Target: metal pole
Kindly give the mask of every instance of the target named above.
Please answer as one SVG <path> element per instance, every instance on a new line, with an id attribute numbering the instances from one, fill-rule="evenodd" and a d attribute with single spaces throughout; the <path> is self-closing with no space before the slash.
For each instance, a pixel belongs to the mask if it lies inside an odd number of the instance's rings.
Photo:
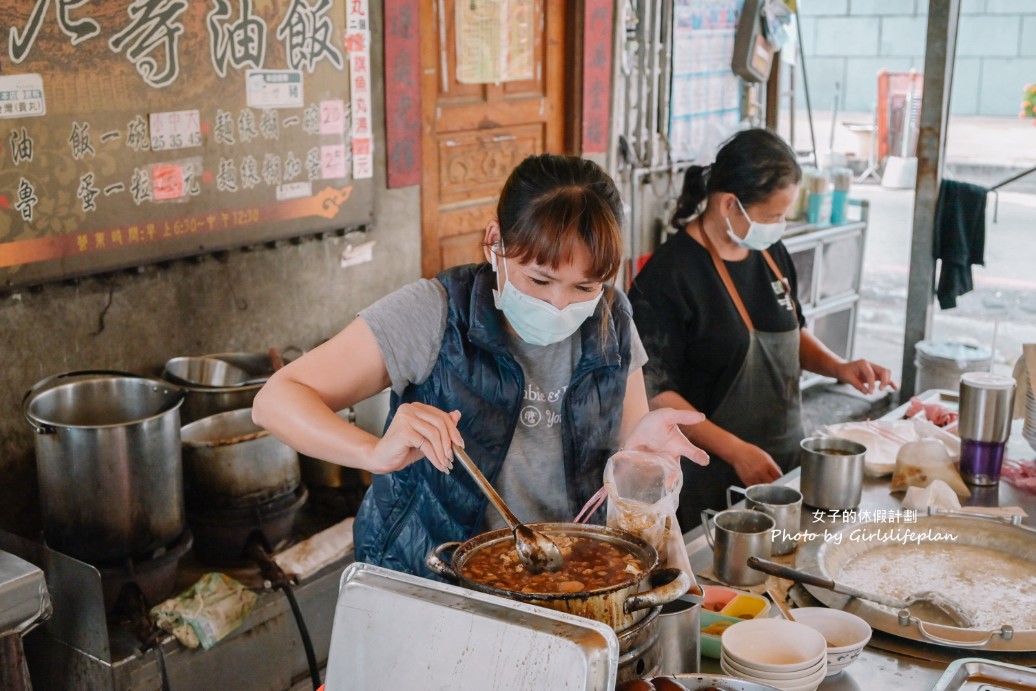
<path id="1" fill-rule="evenodd" d="M 799 55 L 799 59 L 802 71 L 804 93 L 810 134 L 811 152 L 814 166 L 819 167 L 819 160 L 817 156 L 816 143 L 809 89 L 807 75 L 805 50 L 803 44 L 801 29 L 801 20 L 796 6 L 795 12 L 796 22 L 796 28 L 800 50 Z M 950 0 L 955 3 L 959 0 Z"/>
<path id="2" fill-rule="evenodd" d="M 778 128 L 778 119 L 780 104 L 780 83 L 781 61 L 781 51 L 776 51 L 773 57 L 770 74 L 767 80 L 765 94 L 765 124 L 766 128 L 776 133 Z M 794 145 L 793 137 L 790 142 Z"/>
<path id="3" fill-rule="evenodd" d="M 917 150 L 918 159 L 904 340 L 901 385 L 902 396 L 909 397 L 916 392 L 915 344 L 931 332 L 935 281 L 935 261 L 933 253 L 935 231 L 934 222 L 944 160 L 946 130 L 949 111 L 959 14 L 960 0 L 930 0 L 929 4 L 922 101 Z"/>

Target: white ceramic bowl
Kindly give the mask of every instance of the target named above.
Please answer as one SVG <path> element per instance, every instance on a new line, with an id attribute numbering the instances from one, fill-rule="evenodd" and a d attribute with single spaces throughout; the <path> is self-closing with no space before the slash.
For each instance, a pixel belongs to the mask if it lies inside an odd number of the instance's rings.
<path id="1" fill-rule="evenodd" d="M 838 673 L 854 661 L 871 638 L 872 630 L 869 624 L 858 616 L 839 610 L 821 607 L 794 608 L 792 615 L 796 621 L 818 631 L 827 641 L 827 676 Z"/>
<path id="2" fill-rule="evenodd" d="M 804 679 L 780 681 L 739 672 L 730 666 L 727 661 L 721 660 L 720 665 L 722 671 L 731 676 L 750 682 L 764 685 L 784 691 L 813 691 L 820 686 L 824 679 L 824 670 L 810 677 Z"/>
<path id="3" fill-rule="evenodd" d="M 721 650 L 733 661 L 743 666 L 763 672 L 800 672 L 813 666 L 827 654 L 827 642 L 821 634 L 805 624 L 779 619 L 768 618 L 743 621 L 730 625 L 721 635 Z"/>
<path id="4" fill-rule="evenodd" d="M 764 678 L 772 682 L 800 684 L 819 674 L 819 679 L 826 675 L 827 658 L 823 657 L 814 665 L 801 671 L 789 672 L 770 672 L 756 669 L 739 663 L 722 654 L 721 661 L 734 671 L 755 677 Z"/>

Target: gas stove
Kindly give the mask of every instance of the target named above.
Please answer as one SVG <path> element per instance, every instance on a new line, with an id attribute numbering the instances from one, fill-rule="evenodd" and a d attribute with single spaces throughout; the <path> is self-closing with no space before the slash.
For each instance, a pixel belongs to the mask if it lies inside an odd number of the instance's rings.
<path id="1" fill-rule="evenodd" d="M 241 561 L 225 567 L 212 566 L 199 559 L 192 548 L 177 561 L 173 594 L 189 587 L 204 573 L 221 570 L 250 588 L 263 589 L 252 611 L 240 627 L 209 650 L 189 650 L 167 633 L 144 644 L 140 617 L 111 607 L 113 580 L 110 573 L 33 541 L 0 530 L 0 548 L 42 568 L 53 600 L 53 616 L 24 639 L 31 681 L 37 689 L 80 689 L 120 691 L 166 688 L 181 691 L 226 687 L 276 691 L 309 687 L 309 672 L 304 647 L 286 595 L 270 588 L 259 567 Z M 354 560 L 351 550 L 292 588 L 321 668 L 326 665 L 340 573 Z M 275 550 L 302 540 L 336 523 L 340 516 L 330 516 L 306 505 L 298 511 L 290 539 L 280 541 Z"/>

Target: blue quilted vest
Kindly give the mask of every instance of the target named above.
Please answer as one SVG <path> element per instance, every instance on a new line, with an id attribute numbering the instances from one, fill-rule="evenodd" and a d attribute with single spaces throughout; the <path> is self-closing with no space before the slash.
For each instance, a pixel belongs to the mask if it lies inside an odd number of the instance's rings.
<path id="1" fill-rule="evenodd" d="M 497 478 L 511 441 L 521 408 L 524 379 L 523 370 L 508 350 L 505 322 L 492 301 L 495 276 L 487 263 L 452 268 L 437 276 L 449 295 L 446 328 L 438 360 L 426 381 L 411 385 L 399 396 L 393 391 L 386 429 L 401 403 L 421 402 L 446 411 L 459 410 L 463 413 L 458 426 L 468 452 L 491 483 Z M 430 551 L 446 541 L 466 541 L 479 531 L 488 502 L 460 466 L 447 477 L 424 458 L 400 471 L 374 477 L 355 519 L 354 532 L 357 560 L 434 578 L 423 562 Z M 601 318 L 608 304 L 602 299 L 595 314 L 584 323 L 577 335 L 582 341 L 581 356 L 562 404 L 564 461 L 570 520 L 601 486 L 605 462 L 618 446 L 630 351 L 631 308 L 625 295 L 615 290 L 610 318 L 602 340 Z"/>

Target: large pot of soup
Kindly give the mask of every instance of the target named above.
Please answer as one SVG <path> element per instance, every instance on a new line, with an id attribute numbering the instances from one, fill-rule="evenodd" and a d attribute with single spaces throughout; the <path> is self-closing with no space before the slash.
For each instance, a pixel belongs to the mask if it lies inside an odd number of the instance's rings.
<path id="1" fill-rule="evenodd" d="M 547 535 L 557 543 L 566 562 L 560 571 L 531 574 L 522 567 L 514 546 L 514 537 L 509 529 L 496 530 L 475 537 L 463 543 L 449 542 L 439 546 L 427 556 L 426 565 L 437 575 L 471 589 L 578 615 L 606 623 L 619 633 L 640 622 L 654 607 L 671 602 L 688 591 L 692 584 L 691 577 L 679 569 L 658 569 L 658 553 L 649 543 L 627 532 L 613 528 L 572 523 L 537 523 L 529 526 Z"/>

